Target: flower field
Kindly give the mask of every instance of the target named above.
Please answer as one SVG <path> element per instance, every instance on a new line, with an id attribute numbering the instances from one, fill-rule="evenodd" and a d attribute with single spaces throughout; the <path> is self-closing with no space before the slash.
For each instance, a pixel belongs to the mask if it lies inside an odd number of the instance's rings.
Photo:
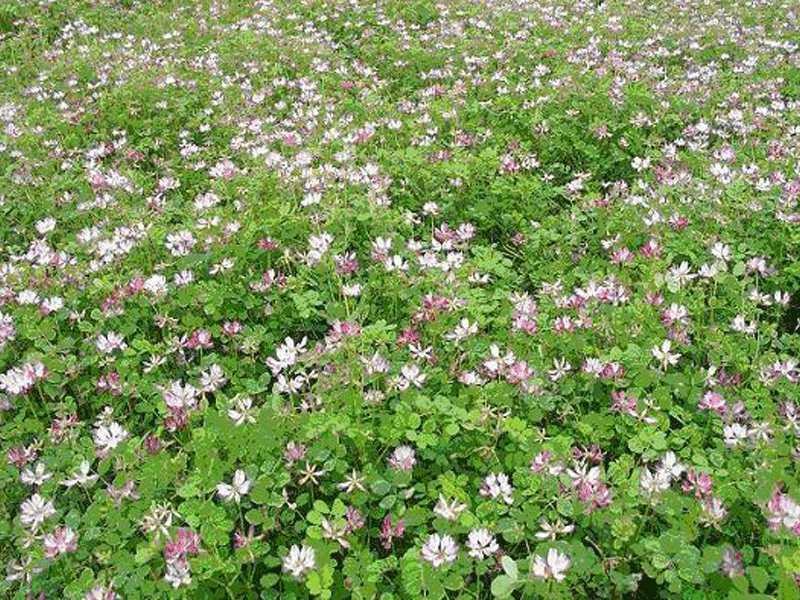
<path id="1" fill-rule="evenodd" d="M 0 452 L 0 597 L 12 600 L 280 600 L 303 599 L 789 600 L 800 598 L 800 9 L 794 0 L 5 0 L 0 3 Z"/>

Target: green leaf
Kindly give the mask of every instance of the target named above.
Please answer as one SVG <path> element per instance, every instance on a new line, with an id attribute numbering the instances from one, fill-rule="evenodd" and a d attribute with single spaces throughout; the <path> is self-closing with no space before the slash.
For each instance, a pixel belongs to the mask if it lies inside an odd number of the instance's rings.
<path id="1" fill-rule="evenodd" d="M 253 485 L 250 495 L 251 501 L 257 504 L 265 504 L 268 500 L 271 494 L 271 487 L 269 477 L 260 477 Z"/>
<path id="2" fill-rule="evenodd" d="M 413 548 L 407 551 L 401 560 L 401 577 L 403 588 L 410 598 L 418 598 L 422 597 L 423 581 L 423 568 L 420 563 L 417 550 Z"/>
<path id="3" fill-rule="evenodd" d="M 733 585 L 738 589 L 744 592 L 748 592 L 749 588 L 748 580 L 744 577 L 733 577 L 732 580 Z"/>
<path id="4" fill-rule="evenodd" d="M 322 585 L 320 575 L 317 571 L 312 571 L 308 573 L 306 580 L 306 585 L 308 589 L 311 594 L 317 596 L 321 594 L 322 590 Z"/>
<path id="5" fill-rule="evenodd" d="M 507 575 L 498 575 L 492 582 L 491 587 L 491 591 L 494 596 L 498 598 L 507 598 L 511 596 L 516 586 L 516 582 L 511 580 Z"/>
<path id="6" fill-rule="evenodd" d="M 506 555 L 502 557 L 501 564 L 504 572 L 512 581 L 516 581 L 518 578 L 518 568 L 517 563 L 513 559 Z"/>
<path id="7" fill-rule="evenodd" d="M 382 496 L 389 492 L 391 488 L 390 484 L 384 480 L 380 479 L 372 484 L 372 491 L 377 495 Z"/>
<path id="8" fill-rule="evenodd" d="M 138 547 L 135 556 L 135 561 L 137 565 L 141 565 L 147 563 L 157 552 L 156 548 L 151 544 Z"/>
<path id="9" fill-rule="evenodd" d="M 764 592 L 769 583 L 769 576 L 767 572 L 764 568 L 756 566 L 750 566 L 747 570 L 753 587 L 759 592 Z"/>

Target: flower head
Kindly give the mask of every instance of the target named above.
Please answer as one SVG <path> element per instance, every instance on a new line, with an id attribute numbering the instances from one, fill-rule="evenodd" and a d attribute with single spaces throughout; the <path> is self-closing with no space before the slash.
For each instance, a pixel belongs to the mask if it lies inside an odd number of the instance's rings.
<path id="1" fill-rule="evenodd" d="M 397 447 L 388 460 L 390 467 L 394 469 L 405 471 L 411 471 L 416 461 L 414 449 L 407 445 Z"/>
<path id="2" fill-rule="evenodd" d="M 232 501 L 239 504 L 242 496 L 246 495 L 249 491 L 252 485 L 252 481 L 248 479 L 244 471 L 240 469 L 235 472 L 232 484 L 220 483 L 217 486 L 217 492 L 220 497 L 229 502 Z"/>
<path id="3" fill-rule="evenodd" d="M 52 501 L 47 500 L 37 493 L 27 500 L 24 501 L 21 506 L 21 521 L 23 526 L 35 531 L 44 521 L 56 512 Z"/>
<path id="4" fill-rule="evenodd" d="M 438 501 L 433 510 L 435 514 L 449 521 L 453 521 L 457 519 L 460 513 L 467 508 L 465 504 L 461 504 L 455 499 L 450 503 L 447 502 L 444 496 L 440 493 Z"/>
<path id="5" fill-rule="evenodd" d="M 536 555 L 531 566 L 532 574 L 536 577 L 546 579 L 553 578 L 561 582 L 566 576 L 566 572 L 571 563 L 569 557 L 554 548 L 549 550 L 546 558 L 539 555 Z"/>
<path id="6" fill-rule="evenodd" d="M 283 571 L 288 573 L 293 577 L 299 580 L 309 571 L 313 570 L 316 566 L 314 549 L 305 545 L 300 546 L 294 545 L 290 549 L 289 553 L 283 560 Z"/>
<path id="7" fill-rule="evenodd" d="M 73 552 L 77 551 L 77 537 L 74 531 L 69 527 L 57 528 L 53 533 L 45 535 L 43 541 L 47 558 L 52 558 L 62 553 Z"/>
<path id="8" fill-rule="evenodd" d="M 507 505 L 513 504 L 513 498 L 512 496 L 513 488 L 510 483 L 508 476 L 502 473 L 497 475 L 493 473 L 485 477 L 480 492 L 481 495 L 486 497 L 495 498 L 501 497 Z"/>
<path id="9" fill-rule="evenodd" d="M 425 543 L 421 550 L 421 555 L 423 559 L 431 563 L 435 569 L 447 563 L 453 562 L 457 559 L 458 548 L 454 539 L 448 535 L 432 534 Z"/>
<path id="10" fill-rule="evenodd" d="M 486 529 L 473 529 L 468 536 L 467 546 L 469 549 L 469 555 L 477 560 L 481 560 L 490 556 L 498 551 L 499 547 L 494 536 Z"/>

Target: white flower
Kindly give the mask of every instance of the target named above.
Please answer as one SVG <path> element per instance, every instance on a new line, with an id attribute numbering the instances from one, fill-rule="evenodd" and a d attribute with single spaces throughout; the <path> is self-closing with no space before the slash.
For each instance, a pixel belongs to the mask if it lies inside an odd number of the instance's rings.
<path id="1" fill-rule="evenodd" d="M 203 392 L 214 392 L 223 386 L 227 380 L 224 376 L 222 368 L 216 364 L 212 364 L 208 371 L 202 373 L 201 375 L 200 382 Z"/>
<path id="2" fill-rule="evenodd" d="M 393 243 L 391 239 L 387 238 L 378 237 L 372 242 L 372 246 L 373 254 L 379 256 L 386 255 L 391 250 Z"/>
<path id="3" fill-rule="evenodd" d="M 384 267 L 387 272 L 392 272 L 399 271 L 403 272 L 408 270 L 409 266 L 408 262 L 399 255 L 395 255 L 388 257 L 384 260 Z"/>
<path id="4" fill-rule="evenodd" d="M 654 346 L 651 350 L 653 357 L 657 359 L 660 363 L 661 368 L 664 369 L 669 365 L 675 366 L 682 355 L 678 353 L 672 353 L 670 352 L 672 344 L 671 340 L 666 339 L 662 342 L 661 346 Z"/>
<path id="5" fill-rule="evenodd" d="M 354 284 L 348 284 L 342 285 L 341 292 L 342 290 L 342 294 L 348 297 L 357 297 L 361 294 L 362 288 L 361 284 L 356 283 Z"/>
<path id="6" fill-rule="evenodd" d="M 21 479 L 24 484 L 30 485 L 41 486 L 44 482 L 52 477 L 52 473 L 46 471 L 45 465 L 41 462 L 37 462 L 33 470 L 26 468 L 21 474 Z"/>
<path id="7" fill-rule="evenodd" d="M 422 387 L 426 380 L 427 376 L 421 372 L 418 366 L 414 364 L 404 365 L 401 369 L 401 377 L 397 385 L 400 390 L 406 390 L 412 385 L 418 388 Z"/>
<path id="8" fill-rule="evenodd" d="M 499 547 L 493 535 L 486 529 L 475 529 L 470 532 L 468 536 L 467 546 L 469 549 L 469 555 L 477 560 L 481 560 L 490 556 L 498 551 Z"/>
<path id="9" fill-rule="evenodd" d="M 566 576 L 566 570 L 570 567 L 571 561 L 567 556 L 553 547 L 548 553 L 546 559 L 542 556 L 536 555 L 531 568 L 532 574 L 536 577 L 547 579 L 552 577 L 558 581 L 562 581 Z"/>
<path id="10" fill-rule="evenodd" d="M 724 444 L 732 448 L 737 446 L 748 438 L 750 433 L 746 427 L 738 423 L 733 423 L 723 427 Z"/>
<path id="11" fill-rule="evenodd" d="M 175 275 L 173 280 L 176 286 L 183 287 L 193 282 L 195 277 L 193 272 L 187 269 L 180 272 Z"/>
<path id="12" fill-rule="evenodd" d="M 634 157 L 631 163 L 631 167 L 639 173 L 647 169 L 650 165 L 650 161 L 649 157 L 642 158 L 637 156 L 638 157 Z"/>
<path id="13" fill-rule="evenodd" d="M 21 521 L 23 526 L 34 530 L 56 512 L 52 502 L 44 498 L 37 493 L 33 495 L 30 499 L 24 501 L 21 506 Z"/>
<path id="14" fill-rule="evenodd" d="M 571 371 L 572 367 L 566 360 L 565 358 L 557 359 L 553 359 L 554 368 L 548 372 L 551 380 L 555 382 L 567 375 Z"/>
<path id="15" fill-rule="evenodd" d="M 54 296 L 44 299 L 41 304 L 40 307 L 43 313 L 48 314 L 64 308 L 64 299 L 58 296 Z"/>
<path id="16" fill-rule="evenodd" d="M 171 560 L 167 562 L 165 572 L 164 579 L 173 586 L 173 588 L 190 585 L 192 581 L 189 562 L 183 557 L 176 560 Z"/>
<path id="17" fill-rule="evenodd" d="M 730 326 L 731 330 L 742 333 L 753 335 L 756 333 L 757 327 L 755 322 L 747 323 L 743 315 L 737 315 L 732 322 Z"/>
<path id="18" fill-rule="evenodd" d="M 143 288 L 150 293 L 157 296 L 164 296 L 168 291 L 168 287 L 166 277 L 160 274 L 155 274 L 144 281 Z"/>
<path id="19" fill-rule="evenodd" d="M 123 350 L 128 347 L 123 338 L 120 334 L 113 332 L 109 332 L 108 334 L 97 336 L 96 345 L 98 351 L 104 354 L 111 354 L 116 349 Z"/>
<path id="20" fill-rule="evenodd" d="M 711 248 L 711 254 L 720 261 L 727 262 L 731 261 L 731 250 L 730 246 L 721 242 L 716 242 Z"/>
<path id="21" fill-rule="evenodd" d="M 118 600 L 119 597 L 114 590 L 110 587 L 107 588 L 103 586 L 98 585 L 84 595 L 83 600 Z"/>
<path id="22" fill-rule="evenodd" d="M 699 270 L 699 276 L 706 279 L 713 279 L 719 273 L 719 269 L 716 264 L 711 265 L 704 263 Z"/>
<path id="23" fill-rule="evenodd" d="M 118 422 L 112 422 L 109 426 L 103 425 L 96 428 L 94 434 L 94 441 L 96 448 L 96 452 L 100 457 L 104 456 L 128 438 L 129 434 Z"/>
<path id="24" fill-rule="evenodd" d="M 434 568 L 438 568 L 444 564 L 453 562 L 457 559 L 458 548 L 454 539 L 448 535 L 432 534 L 421 548 L 421 557 L 431 563 Z"/>
<path id="25" fill-rule="evenodd" d="M 246 396 L 244 397 L 238 397 L 234 399 L 234 406 L 228 410 L 228 415 L 234 422 L 237 427 L 242 425 L 245 423 L 256 423 L 256 418 L 255 413 L 257 409 L 252 408 L 252 399 Z"/>
<path id="26" fill-rule="evenodd" d="M 196 404 L 196 397 L 198 393 L 196 389 L 191 384 L 182 385 L 182 381 L 175 381 L 167 388 L 162 391 L 162 396 L 167 406 L 174 409 L 190 408 L 194 408 Z"/>
<path id="27" fill-rule="evenodd" d="M 56 225 L 56 220 L 51 217 L 46 218 L 36 222 L 35 226 L 40 235 L 44 235 L 54 229 Z"/>
<path id="28" fill-rule="evenodd" d="M 21 305 L 39 304 L 40 298 L 36 292 L 32 290 L 22 290 L 17 296 L 17 302 Z"/>
<path id="29" fill-rule="evenodd" d="M 410 471 L 416 462 L 414 449 L 407 445 L 397 447 L 388 460 L 390 467 L 405 471 Z"/>
<path id="30" fill-rule="evenodd" d="M 364 484 L 364 477 L 359 475 L 355 468 L 353 469 L 351 475 L 345 479 L 345 481 L 336 486 L 348 493 L 353 493 L 355 490 L 366 491 Z"/>
<path id="31" fill-rule="evenodd" d="M 575 529 L 574 525 L 570 525 L 564 524 L 562 520 L 558 519 L 553 525 L 546 520 L 542 519 L 540 523 L 541 530 L 534 535 L 538 539 L 548 539 L 555 540 L 558 534 L 566 534 L 570 533 Z"/>
<path id="32" fill-rule="evenodd" d="M 339 522 L 330 522 L 327 518 L 323 518 L 321 522 L 322 533 L 322 537 L 326 539 L 331 539 L 337 541 L 343 548 L 350 549 L 350 544 L 344 537 L 346 534 L 346 526 L 344 520 L 340 518 Z"/>
<path id="33" fill-rule="evenodd" d="M 290 550 L 289 554 L 283 559 L 283 571 L 290 573 L 295 579 L 301 579 L 305 573 L 312 570 L 316 567 L 314 549 L 305 545 L 301 546 L 293 545 Z"/>
<path id="34" fill-rule="evenodd" d="M 576 488 L 579 488 L 583 486 L 595 487 L 600 479 L 600 468 L 596 466 L 589 469 L 586 463 L 576 463 L 573 464 L 573 468 L 567 469 L 566 471 L 572 481 L 572 485 Z"/>
<path id="35" fill-rule="evenodd" d="M 457 343 L 470 336 L 478 333 L 478 326 L 477 322 L 471 323 L 467 318 L 463 318 L 455 329 L 443 336 L 446 339 Z"/>
<path id="36" fill-rule="evenodd" d="M 189 254 L 196 243 L 196 240 L 192 234 L 188 230 L 183 230 L 179 232 L 167 235 L 164 244 L 173 256 L 185 256 Z"/>
<path id="37" fill-rule="evenodd" d="M 440 493 L 438 501 L 433 510 L 435 514 L 447 520 L 452 521 L 456 520 L 461 512 L 467 508 L 465 504 L 459 504 L 457 500 L 453 500 L 449 505 L 444 496 Z"/>
<path id="38" fill-rule="evenodd" d="M 75 485 L 83 485 L 93 483 L 98 479 L 98 475 L 90 475 L 90 465 L 89 461 L 85 460 L 81 462 L 81 463 L 77 471 L 74 472 L 71 477 L 60 482 L 63 485 L 69 488 L 73 487 Z"/>
<path id="39" fill-rule="evenodd" d="M 684 261 L 679 265 L 671 268 L 668 273 L 668 279 L 673 282 L 677 287 L 681 287 L 697 277 L 697 275 L 691 272 L 691 268 L 688 262 Z"/>
<path id="40" fill-rule="evenodd" d="M 277 375 L 282 370 L 287 367 L 294 365 L 300 355 L 306 351 L 307 338 L 305 336 L 297 345 L 291 337 L 287 337 L 282 345 L 277 348 L 275 358 L 268 358 L 266 362 L 272 371 L 273 375 Z"/>
<path id="41" fill-rule="evenodd" d="M 161 535 L 169 537 L 169 529 L 172 525 L 173 519 L 181 517 L 176 511 L 175 512 L 167 502 L 161 504 L 153 504 L 149 510 L 138 522 L 140 529 L 146 533 L 155 533 L 153 543 L 157 544 Z"/>
<path id="42" fill-rule="evenodd" d="M 422 208 L 422 213 L 429 216 L 432 215 L 437 215 L 439 212 L 439 207 L 437 203 L 433 201 L 429 201 L 424 204 Z"/>
<path id="43" fill-rule="evenodd" d="M 649 496 L 668 489 L 670 485 L 670 479 L 666 471 L 661 470 L 656 471 L 655 475 L 645 468 L 642 472 L 640 482 L 643 492 Z"/>
<path id="44" fill-rule="evenodd" d="M 485 497 L 496 498 L 501 497 L 509 505 L 513 504 L 513 499 L 512 495 L 513 489 L 506 474 L 495 474 L 493 473 L 485 477 L 482 486 L 480 490 L 480 494 Z"/>
<path id="45" fill-rule="evenodd" d="M 220 483 L 217 486 L 218 495 L 228 502 L 233 501 L 239 505 L 242 496 L 248 493 L 252 485 L 252 481 L 248 479 L 244 471 L 240 469 L 235 472 L 232 484 Z"/>
<path id="46" fill-rule="evenodd" d="M 722 501 L 714 497 L 709 497 L 701 500 L 701 505 L 702 511 L 699 517 L 700 522 L 708 526 L 716 526 L 724 520 L 728 513 L 728 511 Z"/>
<path id="47" fill-rule="evenodd" d="M 659 470 L 667 473 L 668 477 L 672 480 L 678 478 L 685 469 L 683 465 L 679 463 L 677 457 L 673 451 L 668 451 L 663 458 Z"/>

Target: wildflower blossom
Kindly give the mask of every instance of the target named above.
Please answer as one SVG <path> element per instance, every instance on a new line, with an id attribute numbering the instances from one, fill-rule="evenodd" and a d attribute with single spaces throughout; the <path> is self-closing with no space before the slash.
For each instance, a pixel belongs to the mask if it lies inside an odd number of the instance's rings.
<path id="1" fill-rule="evenodd" d="M 467 546 L 469 549 L 469 555 L 477 560 L 482 560 L 499 551 L 499 547 L 493 535 L 486 529 L 473 529 L 468 536 Z"/>
<path id="2" fill-rule="evenodd" d="M 36 530 L 46 519 L 55 514 L 55 509 L 53 503 L 36 493 L 28 499 L 24 501 L 21 506 L 21 513 L 20 517 L 23 526 L 32 530 Z"/>
<path id="3" fill-rule="evenodd" d="M 404 445 L 396 448 L 388 459 L 389 465 L 391 468 L 403 471 L 411 471 L 416 461 L 415 452 L 410 446 Z"/>
<path id="4" fill-rule="evenodd" d="M 383 547 L 387 550 L 391 548 L 394 539 L 403 537 L 405 530 L 405 524 L 403 519 L 399 519 L 393 527 L 391 521 L 391 517 L 388 513 L 383 520 L 380 535 Z"/>
<path id="5" fill-rule="evenodd" d="M 566 572 L 569 568 L 571 562 L 568 556 L 553 548 L 548 551 L 546 558 L 536 554 L 532 562 L 531 572 L 534 577 L 545 579 L 553 578 L 557 581 L 561 581 L 566 578 Z"/>
<path id="6" fill-rule="evenodd" d="M 464 504 L 460 504 L 455 498 L 452 502 L 448 503 L 443 495 L 440 494 L 437 503 L 434 508 L 433 511 L 436 515 L 450 521 L 456 520 L 461 512 L 468 507 Z"/>
<path id="7" fill-rule="evenodd" d="M 90 465 L 89 461 L 83 460 L 77 470 L 68 478 L 61 481 L 60 483 L 66 487 L 70 488 L 76 485 L 86 486 L 87 484 L 91 484 L 97 481 L 98 475 L 94 474 L 90 474 L 91 465 Z"/>
<path id="8" fill-rule="evenodd" d="M 509 505 L 513 504 L 513 488 L 510 483 L 508 476 L 504 474 L 498 474 L 492 473 L 484 478 L 480 491 L 480 495 L 491 498 L 502 498 L 505 503 Z"/>
<path id="9" fill-rule="evenodd" d="M 293 545 L 288 554 L 283 560 L 283 571 L 290 574 L 294 578 L 299 580 L 303 578 L 306 573 L 316 568 L 315 555 L 314 551 L 311 547 L 304 545 L 301 546 Z"/>
<path id="10" fill-rule="evenodd" d="M 430 563 L 435 569 L 445 564 L 455 562 L 458 552 L 458 547 L 454 539 L 448 535 L 431 534 L 423 545 L 421 551 L 421 557 Z"/>
<path id="11" fill-rule="evenodd" d="M 66 553 L 71 553 L 77 551 L 77 537 L 73 530 L 69 527 L 63 527 L 57 529 L 53 532 L 44 536 L 43 541 L 47 558 L 53 558 L 59 554 Z"/>
<path id="12" fill-rule="evenodd" d="M 45 466 L 42 462 L 38 462 L 33 469 L 24 469 L 21 474 L 21 479 L 24 484 L 34 486 L 41 486 L 46 481 L 52 478 L 52 473 L 48 472 Z"/>
<path id="13" fill-rule="evenodd" d="M 233 479 L 232 484 L 221 483 L 217 484 L 217 493 L 222 499 L 229 502 L 233 501 L 237 504 L 241 503 L 241 498 L 248 493 L 252 486 L 252 481 L 248 478 L 243 470 L 239 469 L 235 473 Z"/>

